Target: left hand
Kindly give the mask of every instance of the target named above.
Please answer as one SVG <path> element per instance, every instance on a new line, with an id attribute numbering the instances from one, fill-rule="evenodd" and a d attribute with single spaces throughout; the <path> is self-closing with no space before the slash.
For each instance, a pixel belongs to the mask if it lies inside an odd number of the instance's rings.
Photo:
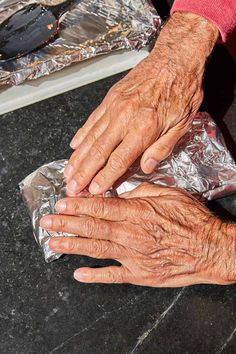
<path id="1" fill-rule="evenodd" d="M 96 258 L 107 258 L 114 259 L 120 262 L 122 266 L 111 266 L 97 269 L 91 268 L 81 268 L 76 270 L 74 275 L 77 280 L 85 282 L 118 283 L 127 283 L 158 287 L 176 287 L 201 283 L 229 284 L 236 281 L 236 258 L 234 252 L 234 238 L 235 226 L 225 224 L 212 215 L 208 209 L 188 194 L 178 189 L 161 187 L 154 185 L 144 184 L 120 198 L 104 198 L 100 197 L 86 198 L 67 198 L 59 201 L 56 206 L 57 211 L 67 215 L 50 215 L 41 219 L 41 227 L 51 230 L 75 234 L 79 233 L 80 237 L 55 237 L 50 240 L 50 248 L 60 253 L 85 255 Z"/>
<path id="2" fill-rule="evenodd" d="M 219 32 L 215 25 L 202 17 L 191 13 L 175 12 L 161 31 L 154 48 L 148 57 L 143 60 L 122 79 L 111 88 L 100 105 L 90 116 L 85 124 L 77 133 L 71 143 L 71 147 L 75 149 L 64 171 L 67 187 L 67 192 L 72 196 L 77 196 L 88 185 L 91 194 L 100 195 L 109 189 L 128 169 L 141 156 L 140 165 L 143 173 L 151 173 L 161 161 L 170 155 L 176 143 L 191 127 L 193 118 L 199 107 L 203 97 L 202 82 L 206 61 L 218 38 Z"/>

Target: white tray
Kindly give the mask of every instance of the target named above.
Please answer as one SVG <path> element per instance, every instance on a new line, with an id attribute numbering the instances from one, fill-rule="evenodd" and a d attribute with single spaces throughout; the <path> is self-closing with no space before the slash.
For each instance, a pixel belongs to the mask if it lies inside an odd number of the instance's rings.
<path id="1" fill-rule="evenodd" d="M 129 69 L 133 67 L 148 55 L 148 47 L 138 52 L 130 51 L 121 51 L 113 53 L 73 65 L 49 76 L 27 82 L 21 85 L 10 87 L 0 90 L 0 115 L 31 104 L 62 93 L 90 83 L 101 79 L 121 72 Z"/>

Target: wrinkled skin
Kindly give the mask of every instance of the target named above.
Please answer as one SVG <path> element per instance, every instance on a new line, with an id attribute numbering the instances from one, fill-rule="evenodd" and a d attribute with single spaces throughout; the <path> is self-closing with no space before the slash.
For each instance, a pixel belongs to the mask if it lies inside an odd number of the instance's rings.
<path id="1" fill-rule="evenodd" d="M 81 237 L 62 237 L 52 238 L 49 244 L 50 248 L 60 253 L 76 254 L 99 258 L 115 259 L 120 262 L 122 266 L 112 266 L 101 268 L 81 268 L 75 271 L 74 275 L 77 280 L 85 282 L 118 283 L 127 283 L 157 287 L 177 287 L 200 283 L 229 284 L 236 281 L 236 259 L 234 251 L 234 237 L 236 237 L 236 230 L 235 225 L 226 225 L 212 215 L 208 209 L 188 194 L 178 189 L 160 187 L 153 185 L 143 184 L 130 193 L 126 193 L 120 198 L 104 198 L 100 197 L 86 198 L 67 198 L 58 202 L 56 208 L 58 212 L 65 214 L 45 216 L 41 220 L 41 226 L 49 230 L 79 234 Z"/>
<path id="2" fill-rule="evenodd" d="M 218 30 L 208 21 L 194 14 L 175 13 L 162 31 L 151 54 L 126 75 L 122 80 L 112 87 L 100 105 L 91 115 L 85 124 L 77 133 L 70 144 L 74 151 L 65 170 L 68 192 L 71 196 L 76 195 L 90 183 L 90 193 L 95 194 L 100 194 L 107 190 L 120 176 L 124 174 L 133 162 L 141 156 L 141 168 L 146 173 L 152 172 L 156 165 L 170 154 L 177 141 L 182 137 L 192 124 L 192 120 L 200 105 L 203 97 L 202 86 L 202 79 L 206 61 L 213 48 L 218 36 Z"/>

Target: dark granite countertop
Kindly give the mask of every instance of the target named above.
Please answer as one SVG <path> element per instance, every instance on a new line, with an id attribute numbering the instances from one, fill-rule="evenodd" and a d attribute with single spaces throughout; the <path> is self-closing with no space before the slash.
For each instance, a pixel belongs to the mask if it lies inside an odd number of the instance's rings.
<path id="1" fill-rule="evenodd" d="M 69 142 L 75 132 L 84 122 L 90 113 L 101 101 L 107 91 L 122 75 L 117 76 L 92 84 L 5 115 L 0 116 L 0 230 L 1 234 L 0 255 L 0 354 L 66 353 L 64 354 L 91 353 L 172 353 L 236 353 L 236 286 L 195 286 L 179 289 L 158 289 L 125 285 L 80 284 L 72 279 L 73 270 L 82 265 L 101 265 L 108 262 L 70 255 L 50 264 L 46 264 L 32 234 L 31 224 L 25 207 L 19 194 L 18 183 L 27 175 L 44 163 L 67 157 L 70 155 Z M 209 111 L 216 118 L 226 134 L 228 143 L 233 152 L 236 133 L 235 65 L 223 48 L 218 48 L 209 64 L 205 81 L 206 92 L 203 108 Z M 211 203 L 210 207 L 222 217 L 232 220 L 236 217 L 236 195 Z"/>

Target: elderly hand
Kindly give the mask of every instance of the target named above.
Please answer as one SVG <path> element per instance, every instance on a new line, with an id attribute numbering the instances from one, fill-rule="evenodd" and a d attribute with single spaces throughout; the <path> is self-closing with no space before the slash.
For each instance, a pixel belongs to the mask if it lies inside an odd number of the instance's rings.
<path id="1" fill-rule="evenodd" d="M 51 230 L 81 235 L 77 237 L 57 237 L 50 240 L 50 248 L 60 253 L 85 255 L 96 258 L 105 258 L 114 259 L 120 262 L 122 266 L 111 266 L 97 269 L 91 268 L 81 268 L 76 270 L 74 275 L 77 280 L 85 282 L 118 283 L 127 283 L 158 287 L 176 287 L 201 283 L 228 284 L 236 282 L 236 256 L 234 248 L 236 233 L 235 225 L 225 224 L 212 215 L 205 207 L 192 197 L 179 189 L 159 187 L 154 185 L 144 184 L 120 198 L 68 198 L 60 200 L 56 207 L 57 211 L 66 215 L 50 215 L 41 219 L 41 227 Z"/>
<path id="2" fill-rule="evenodd" d="M 170 154 L 175 144 L 185 133 L 189 128 L 202 100 L 202 79 L 206 60 L 212 49 L 217 39 L 218 31 L 210 22 L 194 14 L 175 13 L 163 29 L 151 54 L 111 89 L 99 107 L 94 111 L 85 124 L 77 133 L 70 144 L 74 151 L 65 170 L 65 174 L 69 195 L 76 195 L 90 183 L 90 193 L 99 194 L 107 190 L 129 167 L 142 153 L 141 168 L 146 173 L 152 172 L 156 165 Z"/>

